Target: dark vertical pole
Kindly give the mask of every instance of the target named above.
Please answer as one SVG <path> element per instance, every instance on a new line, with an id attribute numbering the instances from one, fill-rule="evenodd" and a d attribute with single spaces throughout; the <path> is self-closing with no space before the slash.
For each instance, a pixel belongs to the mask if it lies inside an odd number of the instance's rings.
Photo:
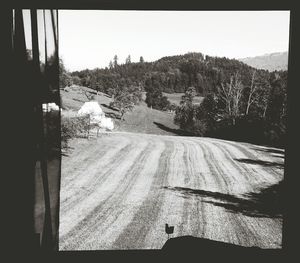
<path id="1" fill-rule="evenodd" d="M 52 65 L 53 68 L 55 68 L 55 74 L 51 77 L 55 78 L 54 81 L 54 87 L 56 96 L 55 99 L 55 104 L 56 102 L 59 107 L 61 107 L 59 90 L 59 64 L 58 47 L 59 49 L 58 40 L 58 10 L 50 10 L 52 17 L 56 16 L 56 23 L 54 23 L 54 19 L 53 18 L 52 23 L 54 38 L 56 43 L 55 44 L 54 61 Z M 55 207 L 56 211 L 55 209 L 54 225 L 55 229 L 53 229 L 54 245 L 54 249 L 58 251 L 59 237 L 59 216 L 60 198 L 60 194 L 59 196 L 60 190 L 61 168 L 61 155 L 60 153 L 58 157 L 59 163 L 59 167 L 56 181 L 57 183 L 57 191 L 56 193 L 57 197 Z M 59 149 L 61 149 L 61 112 L 59 109 L 58 117 L 56 117 L 56 119 L 55 124 L 56 124 L 59 131 L 58 139 L 59 145 Z"/>
<path id="2" fill-rule="evenodd" d="M 48 62 L 47 55 L 47 36 L 46 23 L 45 14 L 45 10 L 43 10 L 43 14 L 44 28 L 44 37 L 45 53 L 45 69 L 48 63 L 46 62 Z"/>
<path id="3" fill-rule="evenodd" d="M 12 224 L 14 228 L 10 229 L 11 233 L 4 237 L 6 248 L 14 248 L 18 251 L 26 251 L 30 246 L 28 237 L 33 234 L 33 198 L 32 191 L 34 180 L 34 175 L 28 161 L 30 157 L 26 159 L 22 154 L 26 152 L 27 156 L 30 151 L 29 146 L 31 142 L 29 137 L 23 144 L 18 151 L 10 152 L 8 147 L 4 150 L 6 159 L 3 163 L 5 168 L 7 161 L 9 161 L 7 168 L 11 167 L 4 177 L 2 184 L 7 189 L 14 193 L 17 198 L 12 198 L 10 202 L 3 202 L 8 204 L 3 208 L 8 210 L 3 214 L 10 216 L 2 216 L 4 233 L 6 234 L 7 225 Z M 4 34 L 9 32 L 10 38 L 2 37 L 2 42 L 4 42 L 5 54 L 9 50 L 11 56 L 6 60 L 1 61 L 4 71 L 2 75 L 4 83 L 7 83 L 7 87 L 4 92 L 8 92 L 2 95 L 8 107 L 10 105 L 9 98 L 14 98 L 14 102 L 18 107 L 22 108 L 22 116 L 16 126 L 15 119 L 21 114 L 12 108 L 9 114 L 3 114 L 4 119 L 3 122 L 9 128 L 3 129 L 4 133 L 3 138 L 8 138 L 4 135 L 9 135 L 13 140 L 10 144 L 10 148 L 14 149 L 14 145 L 21 145 L 22 140 L 28 133 L 26 128 L 22 129 L 22 133 L 16 132 L 25 122 L 24 115 L 29 124 L 30 117 L 28 113 L 29 103 L 25 103 L 20 98 L 24 99 L 24 89 L 22 89 L 27 83 L 28 79 L 24 78 L 24 69 L 26 65 L 26 50 L 22 10 L 18 9 L 14 10 L 9 10 L 9 13 L 3 12 L 6 16 L 4 20 L 6 23 L 3 32 Z M 21 78 L 23 83 L 21 84 Z"/>
<path id="4" fill-rule="evenodd" d="M 55 24 L 53 10 L 50 11 L 51 15 L 52 26 L 54 39 L 55 47 L 56 52 L 58 49 L 57 35 L 56 34 L 57 30 L 54 29 L 56 28 Z"/>
<path id="5" fill-rule="evenodd" d="M 293 218 L 291 215 L 292 214 L 289 210 L 290 208 L 289 203 L 290 205 L 295 198 L 291 198 L 291 193 L 295 192 L 291 190 L 292 185 L 290 180 L 293 173 L 291 168 L 294 161 L 293 156 L 289 153 L 294 152 L 290 150 L 294 147 L 294 144 L 290 144 L 288 138 L 296 138 L 295 134 L 297 134 L 297 131 L 292 135 L 295 129 L 291 129 L 291 113 L 292 98 L 296 98 L 298 96 L 290 96 L 294 90 L 291 84 L 295 82 L 295 74 L 294 72 L 295 68 L 291 67 L 295 59 L 292 47 L 297 47 L 292 43 L 295 42 L 295 29 L 293 29 L 293 22 L 295 18 L 295 12 L 290 10 L 289 40 L 288 61 L 288 69 L 287 92 L 287 116 L 286 137 L 284 143 L 285 148 L 284 169 L 283 191 L 283 196 L 281 196 L 284 205 L 283 208 L 283 214 L 282 237 L 282 249 L 291 251 L 292 245 L 291 247 L 292 242 L 290 242 L 288 247 L 288 239 L 293 241 L 293 238 L 291 239 L 293 231 L 291 227 Z M 297 149 L 294 148 L 295 153 Z M 287 220 L 290 222 L 287 224 Z"/>
<path id="6" fill-rule="evenodd" d="M 21 9 L 16 9 L 15 12 L 15 18 L 16 16 L 15 23 L 15 37 L 14 41 L 15 45 L 14 47 L 15 53 L 18 58 L 24 62 L 26 61 L 26 46 L 24 29 L 23 14 Z"/>
<path id="7" fill-rule="evenodd" d="M 45 203 L 45 215 L 44 226 L 42 236 L 42 245 L 41 243 L 43 249 L 51 250 L 53 245 L 52 238 L 52 228 L 51 224 L 50 203 L 49 186 L 48 182 L 47 165 L 47 158 L 45 146 L 44 141 L 45 143 L 44 128 L 43 117 L 42 100 L 42 96 L 39 96 L 36 104 L 37 108 L 37 115 L 39 126 L 39 138 L 38 142 L 39 146 L 39 152 L 41 167 L 41 171 Z M 32 38 L 32 44 L 33 62 L 36 79 L 36 90 L 37 94 L 42 94 L 40 91 L 42 84 L 40 80 L 41 79 L 40 64 L 39 56 L 38 35 L 37 17 L 37 13 L 36 9 L 31 9 Z"/>
<path id="8" fill-rule="evenodd" d="M 11 38 L 10 49 L 13 53 L 14 41 L 14 31 L 15 33 L 14 27 L 15 21 L 14 23 L 15 10 L 11 10 L 10 16 L 11 14 L 10 21 L 10 30 Z"/>

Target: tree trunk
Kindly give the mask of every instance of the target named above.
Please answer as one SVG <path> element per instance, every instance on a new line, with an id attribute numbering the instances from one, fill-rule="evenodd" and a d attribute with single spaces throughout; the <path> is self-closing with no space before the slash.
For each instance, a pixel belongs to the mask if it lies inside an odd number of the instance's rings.
<path id="1" fill-rule="evenodd" d="M 250 103 L 248 102 L 246 110 L 246 115 L 248 115 L 250 106 Z"/>
<path id="2" fill-rule="evenodd" d="M 264 110 L 263 117 L 264 119 L 266 116 L 267 105 Z"/>
<path id="3" fill-rule="evenodd" d="M 88 129 L 87 134 L 87 139 L 89 139 L 90 125 L 90 115 L 89 118 L 88 128 L 87 131 Z"/>
<path id="4" fill-rule="evenodd" d="M 248 115 L 251 102 L 252 92 L 252 91 L 251 89 L 248 99 L 247 104 L 246 111 L 245 115 Z"/>
<path id="5" fill-rule="evenodd" d="M 125 112 L 121 112 L 121 121 L 124 121 L 124 116 Z"/>
<path id="6" fill-rule="evenodd" d="M 250 106 L 252 102 L 251 101 L 252 96 L 255 90 L 254 82 L 255 78 L 255 75 L 256 71 L 254 71 L 252 77 L 251 83 L 249 96 L 248 99 L 246 111 L 246 115 L 248 115 Z"/>

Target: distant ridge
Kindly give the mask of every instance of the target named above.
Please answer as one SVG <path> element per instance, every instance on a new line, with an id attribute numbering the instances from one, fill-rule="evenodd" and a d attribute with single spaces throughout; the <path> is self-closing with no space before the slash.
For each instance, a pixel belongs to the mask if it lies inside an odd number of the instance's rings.
<path id="1" fill-rule="evenodd" d="M 259 56 L 242 58 L 238 59 L 240 61 L 245 63 L 246 64 L 255 68 L 267 70 L 271 71 L 280 70 L 287 70 L 288 68 L 288 53 L 287 51 L 285 52 L 279 52 L 266 54 Z"/>

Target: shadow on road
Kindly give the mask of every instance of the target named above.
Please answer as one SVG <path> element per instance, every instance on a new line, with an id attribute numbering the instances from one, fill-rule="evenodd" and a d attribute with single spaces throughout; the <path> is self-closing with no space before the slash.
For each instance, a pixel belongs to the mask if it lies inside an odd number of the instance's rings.
<path id="1" fill-rule="evenodd" d="M 284 164 L 276 162 L 272 162 L 260 160 L 246 159 L 240 158 L 242 159 L 233 159 L 239 162 L 241 162 L 249 164 L 260 165 L 268 167 L 280 168 L 284 168 Z"/>
<path id="2" fill-rule="evenodd" d="M 253 149 L 257 151 L 261 151 L 266 153 L 270 153 L 271 155 L 276 157 L 283 158 L 285 157 L 285 153 L 284 149 L 279 149 L 269 148 L 265 148 L 253 147 Z"/>
<path id="3" fill-rule="evenodd" d="M 282 197 L 283 189 L 283 183 L 282 181 L 279 183 L 260 190 L 258 193 L 252 192 L 245 194 L 240 197 L 233 195 L 216 192 L 195 189 L 180 187 L 163 187 L 165 189 L 177 192 L 184 198 L 189 198 L 192 196 L 196 196 L 201 198 L 201 202 L 212 204 L 216 206 L 222 207 L 230 212 L 235 213 L 239 213 L 243 214 L 247 216 L 255 217 L 278 218 L 282 218 L 283 210 L 283 202 Z"/>
<path id="4" fill-rule="evenodd" d="M 75 148 L 68 145 L 65 145 L 62 147 L 60 152 L 61 156 L 65 157 L 69 157 L 72 152 L 74 149 Z"/>
<path id="5" fill-rule="evenodd" d="M 237 256 L 243 259 L 247 258 L 249 260 L 248 256 L 258 256 L 262 257 L 267 256 L 279 256 L 282 250 L 278 249 L 263 249 L 256 247 L 246 247 L 223 242 L 202 238 L 195 237 L 191 236 L 182 236 L 180 237 L 172 238 L 167 241 L 162 248 L 162 251 L 175 254 L 179 253 L 185 255 L 190 255 L 194 253 L 199 257 L 204 258 L 210 258 L 209 262 L 216 257 L 219 258 L 222 256 L 228 256 L 232 259 L 237 259 Z M 223 257 L 222 262 L 225 258 Z"/>
<path id="6" fill-rule="evenodd" d="M 174 129 L 166 126 L 162 124 L 157 122 L 153 122 L 157 127 L 165 131 L 170 132 L 176 135 L 183 136 L 192 136 L 192 134 L 187 132 L 180 129 Z"/>

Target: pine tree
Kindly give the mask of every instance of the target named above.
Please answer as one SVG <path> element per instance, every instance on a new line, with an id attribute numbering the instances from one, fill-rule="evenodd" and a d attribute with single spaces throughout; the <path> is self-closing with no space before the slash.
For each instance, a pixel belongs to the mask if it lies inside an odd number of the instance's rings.
<path id="1" fill-rule="evenodd" d="M 126 64 L 130 64 L 131 62 L 131 56 L 129 54 L 128 57 L 127 57 L 125 62 Z"/>
<path id="2" fill-rule="evenodd" d="M 114 63 L 113 61 L 114 67 L 115 69 L 118 65 L 118 57 L 116 54 L 113 59 Z"/>

